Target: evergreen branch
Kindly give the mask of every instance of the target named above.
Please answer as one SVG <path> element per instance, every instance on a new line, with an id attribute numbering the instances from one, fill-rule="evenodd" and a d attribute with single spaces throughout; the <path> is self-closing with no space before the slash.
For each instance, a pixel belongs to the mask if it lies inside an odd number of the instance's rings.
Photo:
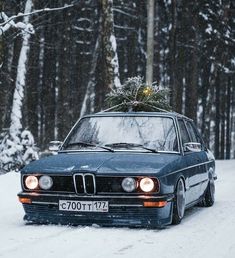
<path id="1" fill-rule="evenodd" d="M 123 111 L 125 112 L 130 111 L 144 111 L 151 112 L 158 111 L 167 112 L 171 109 L 166 99 L 167 93 L 169 93 L 165 90 L 160 90 L 156 85 L 156 83 L 150 85 L 146 85 L 143 81 L 143 78 L 139 77 L 134 77 L 128 79 L 122 86 L 121 88 L 112 91 L 111 93 L 107 94 L 106 103 L 110 108 L 104 111 L 114 110 Z"/>

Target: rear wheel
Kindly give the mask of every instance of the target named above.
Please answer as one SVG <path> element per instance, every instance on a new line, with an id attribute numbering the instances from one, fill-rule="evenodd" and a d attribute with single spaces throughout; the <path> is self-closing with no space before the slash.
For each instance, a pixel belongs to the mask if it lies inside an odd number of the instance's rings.
<path id="1" fill-rule="evenodd" d="M 179 179 L 179 180 L 176 187 L 175 198 L 173 206 L 173 213 L 172 224 L 176 224 L 175 225 L 180 223 L 184 215 L 185 209 L 185 191 L 183 179 Z"/>

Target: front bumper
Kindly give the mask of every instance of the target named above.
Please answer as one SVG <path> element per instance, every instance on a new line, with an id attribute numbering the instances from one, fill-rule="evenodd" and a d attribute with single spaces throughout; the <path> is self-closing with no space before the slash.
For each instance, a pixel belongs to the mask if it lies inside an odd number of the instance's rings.
<path id="1" fill-rule="evenodd" d="M 90 196 L 79 196 L 75 194 L 42 194 L 21 192 L 17 195 L 21 198 L 30 198 L 31 202 L 30 204 L 22 204 L 26 214 L 23 218 L 27 221 L 37 223 L 45 223 L 77 225 L 88 225 L 97 224 L 103 226 L 117 226 L 140 227 L 161 227 L 170 224 L 172 220 L 172 212 L 174 195 L 172 194 L 157 196 L 111 196 L 113 195 L 105 196 L 98 195 Z M 109 201 L 109 212 L 85 212 L 63 211 L 59 210 L 59 200 L 82 201 Z M 144 201 L 152 202 L 163 201 L 167 201 L 166 206 L 161 208 L 149 207 L 144 207 Z"/>

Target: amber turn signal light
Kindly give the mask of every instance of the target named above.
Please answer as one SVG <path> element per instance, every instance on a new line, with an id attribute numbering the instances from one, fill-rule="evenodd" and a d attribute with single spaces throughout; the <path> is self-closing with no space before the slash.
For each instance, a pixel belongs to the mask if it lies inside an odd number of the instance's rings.
<path id="1" fill-rule="evenodd" d="M 31 204 L 32 202 L 30 198 L 19 197 L 19 201 L 23 204 Z"/>
<path id="2" fill-rule="evenodd" d="M 144 207 L 158 207 L 158 208 L 166 206 L 167 202 L 168 201 L 160 201 L 156 202 L 144 202 Z"/>

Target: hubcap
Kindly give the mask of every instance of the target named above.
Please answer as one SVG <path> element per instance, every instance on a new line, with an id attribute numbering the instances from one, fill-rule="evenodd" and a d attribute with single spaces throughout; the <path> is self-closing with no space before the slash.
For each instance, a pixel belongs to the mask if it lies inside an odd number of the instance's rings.
<path id="1" fill-rule="evenodd" d="M 185 209 L 185 193 L 184 186 L 182 181 L 181 179 L 178 183 L 177 188 L 177 206 L 178 214 L 180 218 L 183 218 Z"/>

